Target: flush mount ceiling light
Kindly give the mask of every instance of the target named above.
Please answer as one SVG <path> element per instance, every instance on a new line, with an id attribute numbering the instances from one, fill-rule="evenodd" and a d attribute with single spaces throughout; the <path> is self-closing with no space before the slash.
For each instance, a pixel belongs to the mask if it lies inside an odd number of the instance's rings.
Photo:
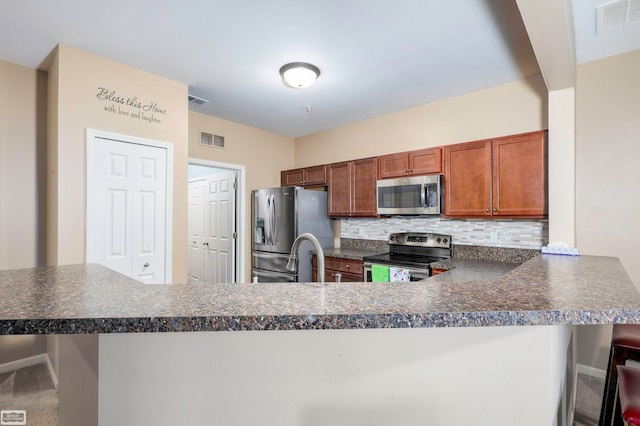
<path id="1" fill-rule="evenodd" d="M 302 62 L 294 62 L 282 66 L 279 72 L 282 77 L 285 84 L 286 85 L 293 88 L 302 88 L 310 85 L 320 76 L 320 70 L 315 66 L 311 64 Z"/>

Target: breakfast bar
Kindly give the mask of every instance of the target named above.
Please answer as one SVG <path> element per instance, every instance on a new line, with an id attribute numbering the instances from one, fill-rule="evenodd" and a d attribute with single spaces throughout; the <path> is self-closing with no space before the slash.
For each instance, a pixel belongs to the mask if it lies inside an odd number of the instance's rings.
<path id="1" fill-rule="evenodd" d="M 522 264 L 452 259 L 447 272 L 418 283 L 286 283 L 144 285 L 96 264 L 72 265 L 0 272 L 0 334 L 56 334 L 98 339 L 98 401 L 99 425 L 121 424 L 123 414 L 133 424 L 169 424 L 184 423 L 313 425 L 318 424 L 557 424 L 568 415 L 573 383 L 573 326 L 640 322 L 640 296 L 616 257 L 539 255 Z"/>

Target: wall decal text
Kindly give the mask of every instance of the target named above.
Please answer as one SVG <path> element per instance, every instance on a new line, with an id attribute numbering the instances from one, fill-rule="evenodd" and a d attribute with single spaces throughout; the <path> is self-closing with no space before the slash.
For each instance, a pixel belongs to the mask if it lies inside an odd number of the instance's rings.
<path id="1" fill-rule="evenodd" d="M 123 96 L 113 90 L 103 87 L 97 87 L 97 91 L 96 98 L 109 104 L 103 106 L 105 111 L 120 116 L 142 120 L 157 124 L 162 122 L 162 117 L 167 114 L 166 109 L 159 105 L 157 102 L 140 100 L 137 96 Z"/>

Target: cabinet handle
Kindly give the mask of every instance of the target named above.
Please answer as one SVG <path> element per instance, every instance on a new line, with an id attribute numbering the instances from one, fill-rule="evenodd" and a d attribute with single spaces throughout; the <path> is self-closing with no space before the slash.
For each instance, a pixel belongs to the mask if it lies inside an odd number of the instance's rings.
<path id="1" fill-rule="evenodd" d="M 412 173 L 412 169 L 410 167 L 408 170 L 409 173 Z"/>
<path id="2" fill-rule="evenodd" d="M 408 171 L 408 169 L 404 169 L 404 173 L 407 173 Z"/>
<path id="3" fill-rule="evenodd" d="M 344 266 L 348 269 L 350 266 L 351 265 L 346 265 Z"/>
<path id="4" fill-rule="evenodd" d="M 488 208 L 484 211 L 489 212 L 490 210 Z"/>
<path id="5" fill-rule="evenodd" d="M 497 209 L 495 208 L 493 208 L 493 212 L 497 212 Z"/>

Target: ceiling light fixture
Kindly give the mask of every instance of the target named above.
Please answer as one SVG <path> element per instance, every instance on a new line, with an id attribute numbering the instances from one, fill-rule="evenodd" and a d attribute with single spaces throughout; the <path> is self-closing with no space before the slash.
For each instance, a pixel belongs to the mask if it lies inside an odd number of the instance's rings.
<path id="1" fill-rule="evenodd" d="M 282 66 L 279 72 L 283 79 L 285 85 L 294 88 L 302 88 L 310 85 L 320 76 L 320 70 L 315 66 L 311 64 L 302 62 L 293 62 Z"/>

